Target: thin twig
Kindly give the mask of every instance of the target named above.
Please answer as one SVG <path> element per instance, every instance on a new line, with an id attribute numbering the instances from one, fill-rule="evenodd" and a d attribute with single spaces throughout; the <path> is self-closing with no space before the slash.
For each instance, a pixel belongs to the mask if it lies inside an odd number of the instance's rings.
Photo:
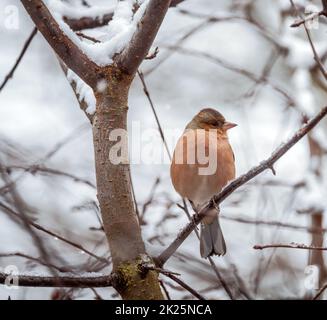
<path id="1" fill-rule="evenodd" d="M 19 217 L 26 230 L 29 234 L 33 242 L 37 248 L 39 252 L 41 257 L 46 263 L 49 269 L 53 276 L 57 276 L 57 272 L 56 269 L 52 268 L 51 258 L 51 250 L 45 247 L 43 240 L 32 227 L 30 223 L 30 219 L 27 213 L 31 211 L 29 207 L 25 202 L 16 188 L 16 185 L 12 181 L 11 177 L 8 172 L 4 169 L 0 159 L 0 174 L 2 178 L 6 185 L 10 185 L 9 189 L 10 195 L 13 205 L 15 208 L 17 217 Z"/>
<path id="2" fill-rule="evenodd" d="M 167 300 L 171 300 L 171 298 L 167 288 L 166 289 L 166 284 L 165 286 L 164 281 L 160 280 L 159 281 L 161 286 L 166 296 Z"/>
<path id="3" fill-rule="evenodd" d="M 304 28 L 309 42 L 314 56 L 315 61 L 316 61 L 319 68 L 322 74 L 327 81 L 327 71 L 317 52 L 312 39 L 311 34 L 308 28 L 304 22 L 303 24 Z M 290 0 L 290 2 L 295 11 L 300 18 L 303 19 L 303 18 L 300 12 L 296 6 L 293 0 Z M 325 10 L 325 4 L 323 1 L 324 8 Z"/>
<path id="4" fill-rule="evenodd" d="M 171 279 L 193 295 L 200 300 L 206 300 L 202 295 L 192 288 L 179 278 L 176 276 L 170 273 L 162 273 L 162 274 Z"/>
<path id="5" fill-rule="evenodd" d="M 0 253 L 0 258 L 20 257 L 23 258 L 36 262 L 39 264 L 55 269 L 60 272 L 71 272 L 71 270 L 67 267 L 60 267 L 53 264 L 51 263 L 49 266 L 49 262 L 44 261 L 39 258 L 33 257 L 29 255 L 19 252 L 15 252 L 13 253 Z"/>
<path id="6" fill-rule="evenodd" d="M 169 148 L 165 138 L 163 130 L 159 121 L 159 119 L 152 100 L 148 89 L 144 79 L 144 76 L 142 72 L 138 70 L 137 73 L 141 81 L 143 88 L 143 90 L 148 100 L 155 118 L 158 128 L 160 135 L 165 147 L 170 160 L 172 159 L 171 154 L 169 150 Z"/>
<path id="7" fill-rule="evenodd" d="M 273 83 L 264 73 L 262 76 L 258 76 L 252 72 L 245 69 L 239 67 L 223 59 L 217 57 L 211 54 L 197 50 L 185 48 L 177 45 L 172 46 L 162 46 L 162 47 L 177 53 L 183 54 L 199 58 L 205 59 L 208 61 L 228 70 L 243 76 L 252 81 L 256 84 L 260 84 L 263 83 L 269 85 L 273 90 L 277 92 L 284 97 L 289 105 L 295 105 L 294 99 L 293 99 L 288 92 L 287 92 L 277 84 Z"/>
<path id="8" fill-rule="evenodd" d="M 311 233 L 315 233 L 319 234 L 327 232 L 327 228 L 319 228 L 303 226 L 285 223 L 284 223 L 277 221 L 256 220 L 239 216 L 234 216 L 221 215 L 220 217 L 223 219 L 240 223 L 245 224 L 249 224 L 261 226 L 276 227 L 287 228 L 300 231 L 305 231 Z"/>
<path id="9" fill-rule="evenodd" d="M 302 18 L 296 21 L 289 26 L 293 28 L 297 27 L 301 26 L 301 25 L 306 23 L 310 21 L 312 21 L 320 16 L 326 16 L 326 13 L 323 11 L 319 11 L 321 12 L 315 12 L 304 18 Z"/>
<path id="10" fill-rule="evenodd" d="M 88 250 L 79 244 L 76 243 L 61 236 L 60 235 L 53 232 L 34 222 L 29 220 L 28 222 L 32 227 L 49 235 L 68 244 L 73 247 L 78 249 L 95 258 L 100 261 L 105 262 L 106 264 L 110 264 L 108 260 L 93 253 Z M 2 202 L 0 202 L 0 207 L 11 215 L 13 215 L 13 216 L 21 219 L 20 215 Z"/>
<path id="11" fill-rule="evenodd" d="M 94 184 L 91 182 L 85 179 L 76 176 L 72 174 L 55 169 L 50 168 L 43 165 L 38 165 L 24 166 L 15 165 L 11 166 L 5 166 L 4 168 L 8 170 L 23 170 L 33 175 L 36 173 L 40 173 L 44 174 L 61 176 L 72 179 L 73 181 L 82 183 L 87 185 L 92 188 L 96 188 Z"/>
<path id="12" fill-rule="evenodd" d="M 286 248 L 297 249 L 312 250 L 327 251 L 327 247 L 307 246 L 309 245 L 295 243 L 287 244 L 283 244 L 279 243 L 280 244 L 257 245 L 253 246 L 253 249 L 257 250 L 261 250 L 269 248 Z"/>
<path id="13" fill-rule="evenodd" d="M 25 54 L 31 43 L 33 39 L 37 33 L 37 28 L 35 27 L 25 42 L 21 51 L 15 63 L 9 72 L 6 76 L 4 80 L 0 86 L 0 93 L 2 90 L 10 79 L 13 77 L 14 73 Z"/>
<path id="14" fill-rule="evenodd" d="M 224 289 L 231 300 L 234 300 L 234 297 L 229 287 L 225 281 L 224 280 L 219 271 L 212 258 L 213 257 L 208 257 L 209 262 L 221 284 Z"/>
<path id="15" fill-rule="evenodd" d="M 317 300 L 320 296 L 327 288 L 327 284 L 325 284 L 313 298 L 312 300 Z"/>

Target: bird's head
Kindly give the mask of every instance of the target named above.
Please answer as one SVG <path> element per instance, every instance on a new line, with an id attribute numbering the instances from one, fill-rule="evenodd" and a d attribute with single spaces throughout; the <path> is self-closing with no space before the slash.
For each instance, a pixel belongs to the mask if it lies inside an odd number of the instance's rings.
<path id="1" fill-rule="evenodd" d="M 187 126 L 186 128 L 189 129 L 203 129 L 207 130 L 211 129 L 215 129 L 222 133 L 226 133 L 226 131 L 236 126 L 237 126 L 237 124 L 226 121 L 223 115 L 219 112 L 218 111 L 211 108 L 205 108 L 200 111 L 192 120 Z"/>

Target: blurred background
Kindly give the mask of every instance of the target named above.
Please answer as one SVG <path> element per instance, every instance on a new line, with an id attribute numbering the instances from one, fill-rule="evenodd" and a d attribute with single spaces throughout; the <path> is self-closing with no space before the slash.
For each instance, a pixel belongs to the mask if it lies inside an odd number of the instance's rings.
<path id="1" fill-rule="evenodd" d="M 185 0 L 167 14 L 153 47 L 158 46 L 159 52 L 154 59 L 144 61 L 141 68 L 171 152 L 179 135 L 193 116 L 204 107 L 216 108 L 229 120 L 239 125 L 229 135 L 236 159 L 237 175 L 244 173 L 267 157 L 308 119 L 326 104 L 327 81 L 322 77 L 303 27 L 290 28 L 298 18 L 289 0 L 238 0 L 230 1 L 201 0 Z M 32 41 L 13 77 L 0 92 L 0 271 L 14 265 L 21 274 L 50 275 L 49 268 L 40 260 L 29 229 L 15 214 L 23 209 L 25 217 L 53 233 L 37 232 L 53 265 L 62 273 L 69 271 L 75 274 L 108 274 L 112 267 L 95 257 L 110 257 L 97 205 L 91 125 L 82 111 L 54 53 L 39 32 Z M 327 123 L 325 119 L 311 133 L 292 148 L 275 166 L 276 176 L 267 171 L 233 193 L 221 206 L 222 224 L 228 248 L 227 256 L 214 258 L 215 264 L 236 299 L 301 299 L 311 295 L 326 282 L 327 271 L 324 251 L 273 248 L 262 250 L 252 249 L 255 244 L 297 243 L 325 246 L 327 195 L 326 159 L 327 143 L 326 135 Z M 130 151 L 137 152 L 133 139 L 133 126 L 140 125 L 146 158 L 154 161 L 132 163 L 131 172 L 143 234 L 151 253 L 158 253 L 173 240 L 178 232 L 188 221 L 187 215 L 175 204 L 182 201 L 171 185 L 169 173 L 169 161 L 158 131 L 156 122 L 140 80 L 136 76 L 131 89 L 129 103 Z M 181 274 L 182 279 L 209 299 L 228 299 L 211 265 L 199 256 L 197 236 L 192 233 L 165 267 Z M 2 0 L 0 4 L 0 84 L 6 76 L 34 27 L 19 0 Z M 118 299 L 113 288 L 94 289 L 8 288 L 0 286 L 0 299 L 59 299 Z M 309 28 L 315 47 L 322 61 L 327 58 L 326 17 L 314 19 Z M 164 276 L 162 280 L 172 299 L 194 299 L 191 295 Z M 321 10 L 321 1 L 294 0 L 296 7 L 304 14 Z M 118 2 L 113 0 L 87 0 L 87 4 L 102 7 L 104 14 Z M 74 9 L 82 5 L 80 0 L 65 0 Z M 18 16 L 18 24 L 7 19 L 14 14 Z M 82 247 L 76 247 L 60 239 L 57 235 Z M 158 157 L 166 160 L 164 164 L 157 161 Z M 306 285 L 313 274 L 315 280 Z M 168 134 L 174 130 L 175 138 Z M 91 35 L 94 30 L 84 32 Z"/>

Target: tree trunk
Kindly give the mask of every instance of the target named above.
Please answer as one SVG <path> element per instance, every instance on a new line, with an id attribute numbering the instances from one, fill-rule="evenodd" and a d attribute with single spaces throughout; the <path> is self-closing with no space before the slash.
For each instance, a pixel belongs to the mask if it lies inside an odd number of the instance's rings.
<path id="1" fill-rule="evenodd" d="M 128 159 L 127 129 L 128 93 L 131 79 L 117 71 L 113 71 L 106 77 L 107 87 L 105 91 L 96 93 L 97 104 L 96 109 L 96 114 L 93 120 L 93 136 L 94 142 L 97 188 L 99 202 L 105 231 L 109 244 L 113 264 L 114 286 L 124 299 L 163 299 L 158 280 L 158 273 L 153 271 L 142 272 L 142 263 L 149 259 L 146 253 L 141 231 L 135 210 L 131 191 L 130 170 Z M 117 154 L 122 162 L 116 163 L 117 157 L 112 157 Z M 116 141 L 113 141 L 117 134 L 120 138 Z M 123 147 L 117 152 L 117 146 Z M 124 150 L 127 151 L 124 157 Z M 112 131 L 118 129 L 120 131 Z"/>

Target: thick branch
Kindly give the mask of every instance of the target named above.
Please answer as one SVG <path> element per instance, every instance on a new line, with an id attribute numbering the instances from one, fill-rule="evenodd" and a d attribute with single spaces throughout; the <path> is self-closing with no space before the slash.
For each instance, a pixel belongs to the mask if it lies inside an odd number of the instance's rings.
<path id="1" fill-rule="evenodd" d="M 171 0 L 151 0 L 148 5 L 144 14 L 141 20 L 138 24 L 138 27 L 129 44 L 118 57 L 117 63 L 120 68 L 124 71 L 131 75 L 135 74 L 139 66 L 144 59 L 147 55 L 161 24 L 170 5 Z"/>
<path id="2" fill-rule="evenodd" d="M 170 258 L 183 242 L 202 220 L 209 209 L 219 204 L 223 201 L 237 189 L 264 171 L 270 169 L 274 172 L 273 166 L 277 160 L 278 160 L 291 148 L 323 119 L 327 113 L 327 107 L 324 107 L 321 111 L 304 126 L 300 129 L 285 143 L 279 146 L 272 154 L 269 158 L 263 161 L 258 165 L 236 179 L 224 188 L 218 195 L 214 196 L 208 205 L 198 213 L 194 215 L 192 221 L 186 225 L 176 238 L 156 259 L 157 264 L 160 266 L 164 265 L 166 261 Z"/>
<path id="3" fill-rule="evenodd" d="M 6 284 L 6 280 L 9 278 L 17 277 L 19 282 L 18 286 L 33 287 L 70 287 L 79 288 L 102 287 L 107 287 L 112 286 L 112 281 L 111 276 L 107 276 L 89 277 L 83 276 L 79 277 L 67 276 L 54 277 L 27 275 L 11 275 L 0 272 L 0 284 Z"/>
<path id="4" fill-rule="evenodd" d="M 44 4 L 42 0 L 22 0 L 21 2 L 39 30 L 60 58 L 64 61 L 66 65 L 88 84 L 94 89 L 96 86 L 96 77 L 99 67 L 84 54 L 77 45 L 73 43 L 71 39 L 64 33 L 47 8 Z"/>

